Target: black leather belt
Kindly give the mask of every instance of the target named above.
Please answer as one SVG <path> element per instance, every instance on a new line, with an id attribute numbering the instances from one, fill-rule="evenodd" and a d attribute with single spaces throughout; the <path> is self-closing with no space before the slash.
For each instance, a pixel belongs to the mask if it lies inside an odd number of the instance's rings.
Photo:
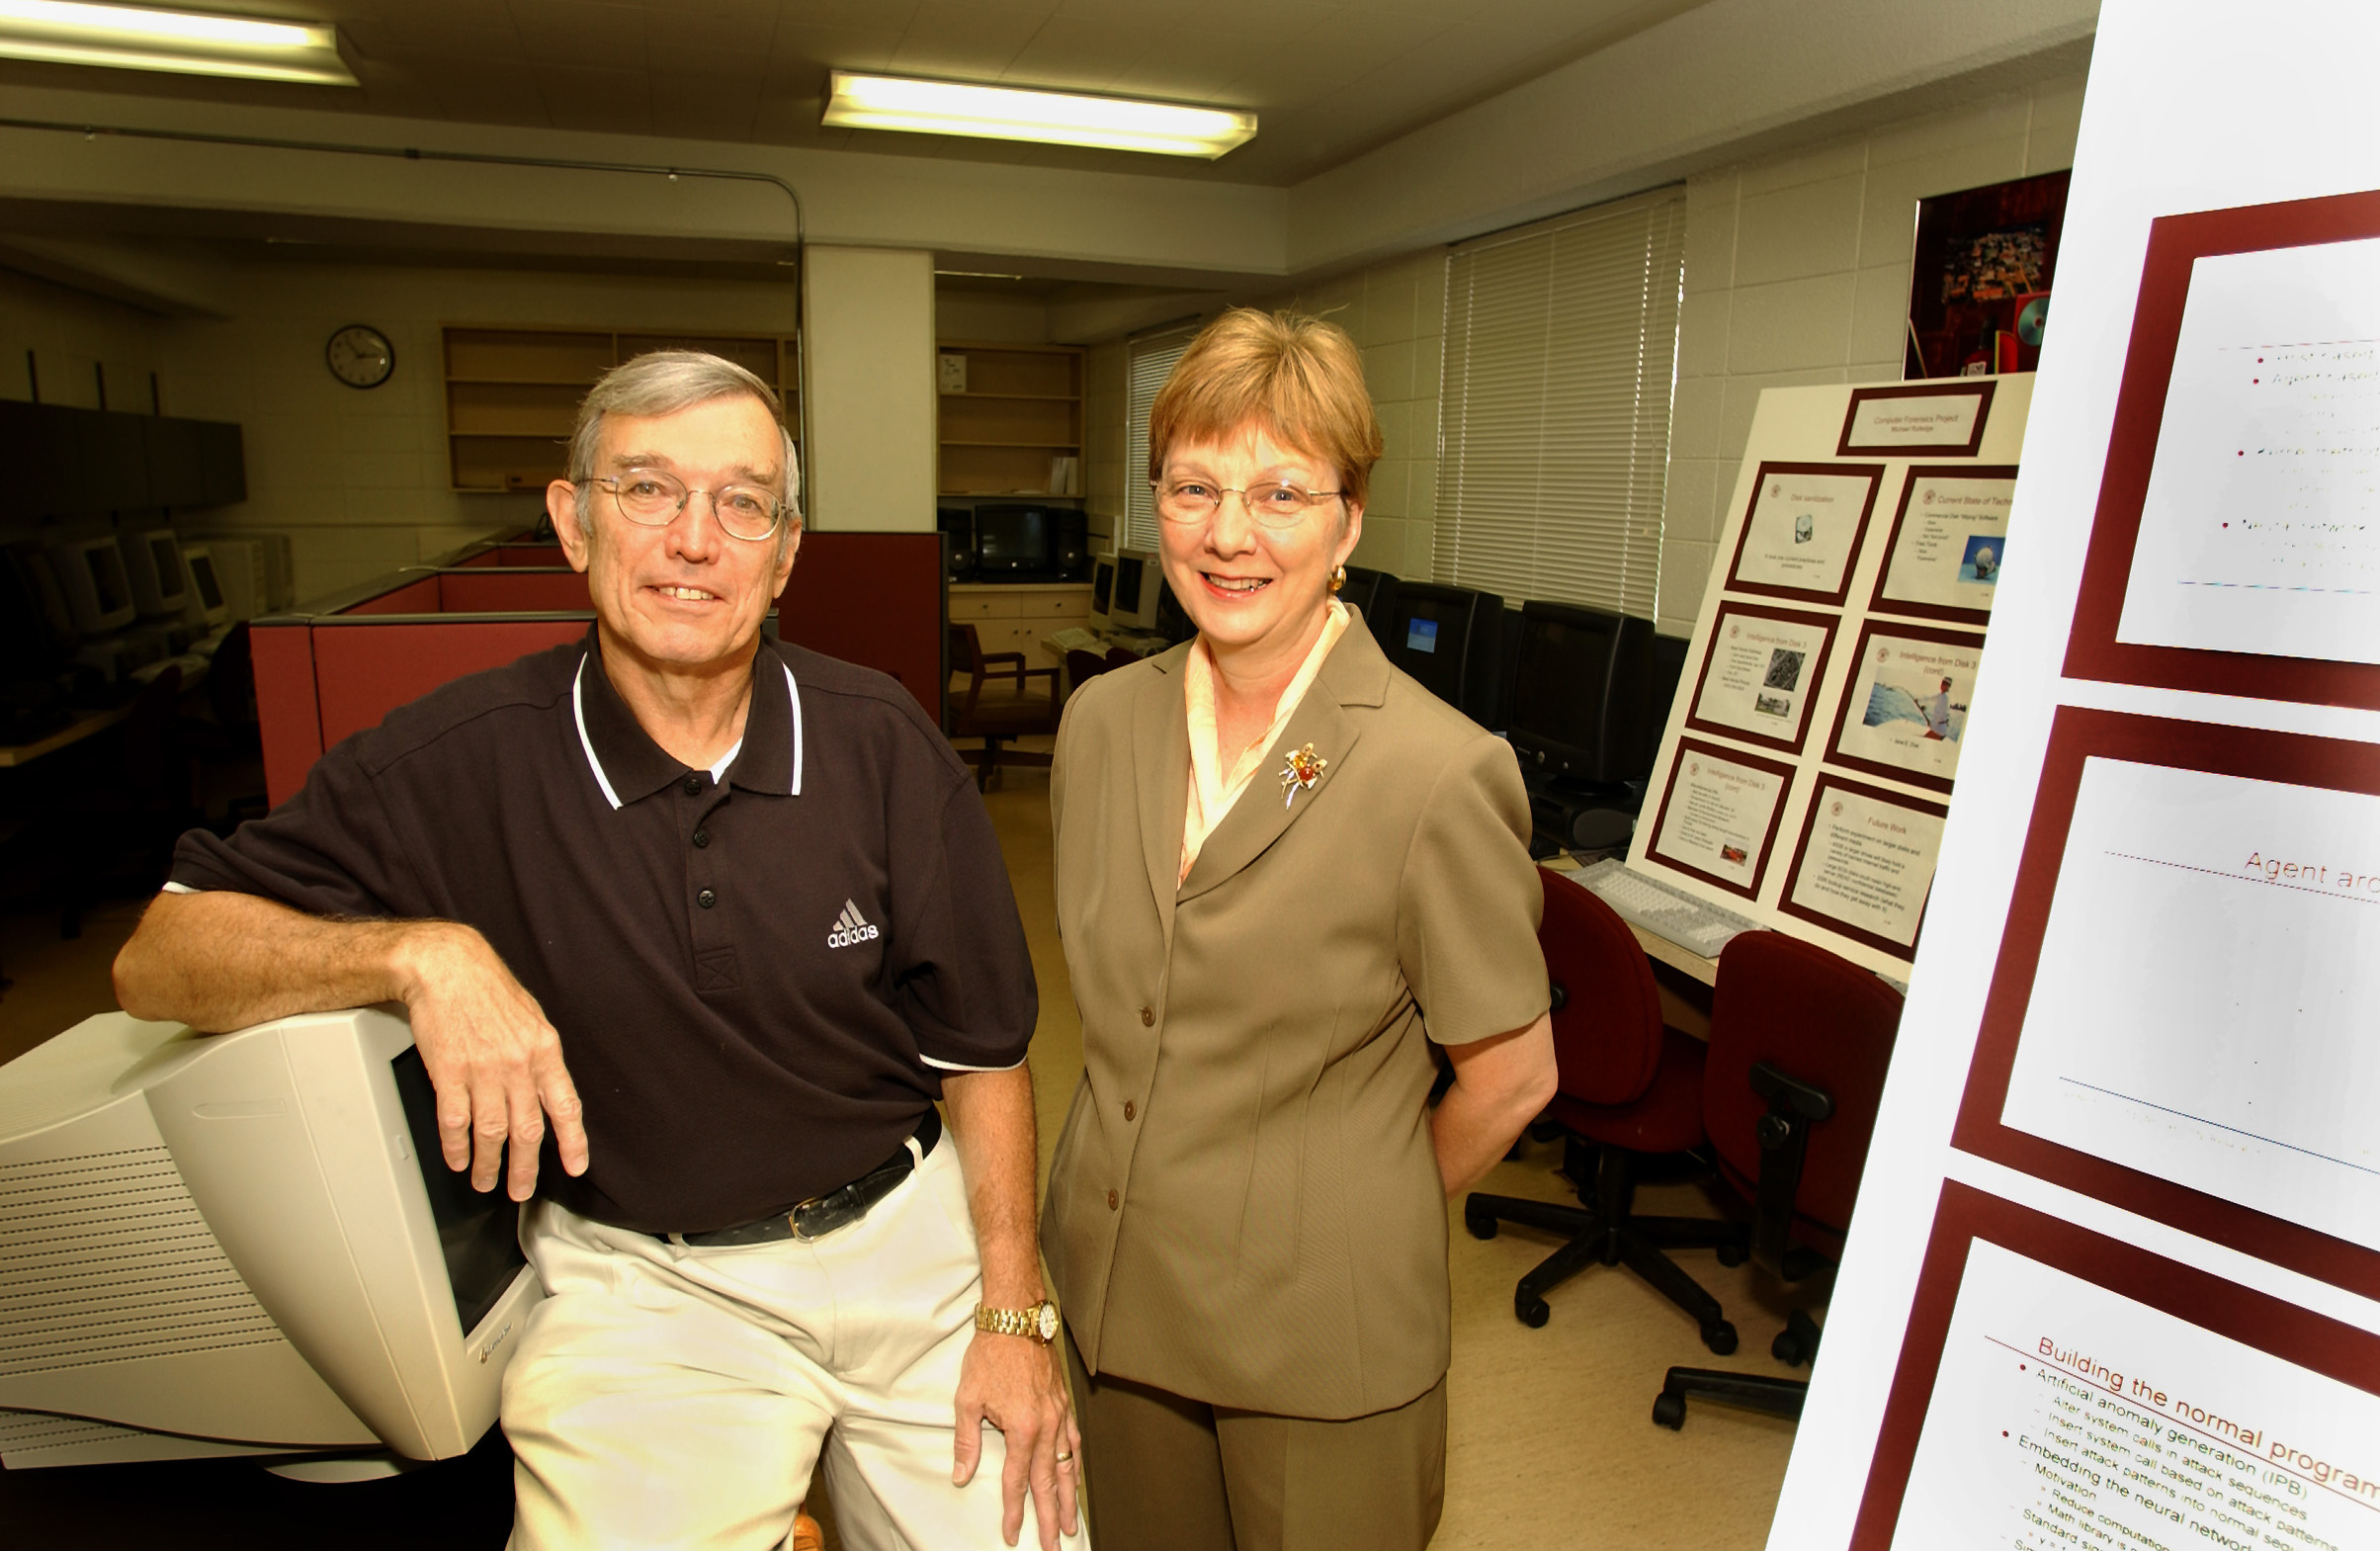
<path id="1" fill-rule="evenodd" d="M 937 1110 L 928 1105 L 913 1134 L 918 1149 L 914 1158 L 905 1143 L 887 1163 L 835 1190 L 805 1201 L 781 1213 L 731 1228 L 664 1237 L 674 1243 L 699 1248 L 749 1246 L 792 1239 L 816 1240 L 864 1218 L 870 1209 L 909 1176 L 919 1160 L 931 1152 L 943 1133 Z"/>

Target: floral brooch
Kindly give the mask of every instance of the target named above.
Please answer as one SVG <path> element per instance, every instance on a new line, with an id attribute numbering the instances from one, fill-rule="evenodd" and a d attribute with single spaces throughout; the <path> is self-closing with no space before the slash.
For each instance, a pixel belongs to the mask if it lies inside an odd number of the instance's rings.
<path id="1" fill-rule="evenodd" d="M 1284 794 L 1284 807 L 1289 807 L 1300 790 L 1312 790 L 1318 782 L 1327 768 L 1329 761 L 1316 753 L 1313 743 L 1309 742 L 1286 756 L 1285 764 L 1279 774 Z"/>

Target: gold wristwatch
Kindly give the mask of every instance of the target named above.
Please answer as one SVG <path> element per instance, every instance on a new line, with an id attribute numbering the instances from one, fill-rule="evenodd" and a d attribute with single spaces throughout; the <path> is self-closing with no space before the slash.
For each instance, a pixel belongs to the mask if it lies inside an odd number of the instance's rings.
<path id="1" fill-rule="evenodd" d="M 1045 1299 L 1021 1309 L 1001 1309 L 979 1304 L 976 1314 L 976 1326 L 978 1332 L 1031 1337 L 1046 1345 L 1056 1339 L 1060 1327 L 1059 1311 L 1055 1303 Z"/>

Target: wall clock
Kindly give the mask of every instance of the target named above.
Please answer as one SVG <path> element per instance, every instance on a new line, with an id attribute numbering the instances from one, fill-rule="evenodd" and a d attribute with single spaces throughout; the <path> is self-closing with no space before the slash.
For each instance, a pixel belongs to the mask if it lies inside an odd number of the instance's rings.
<path id="1" fill-rule="evenodd" d="M 325 359 L 330 371 L 342 383 L 358 388 L 376 388 L 386 382 L 394 370 L 394 349 L 384 334 L 369 325 L 351 324 L 340 328 L 330 336 L 325 348 Z"/>

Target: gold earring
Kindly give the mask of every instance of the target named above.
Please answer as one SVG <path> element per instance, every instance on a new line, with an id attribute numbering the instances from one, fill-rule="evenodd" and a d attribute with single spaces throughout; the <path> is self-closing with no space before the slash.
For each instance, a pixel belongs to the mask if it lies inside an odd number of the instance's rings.
<path id="1" fill-rule="evenodd" d="M 1344 586 L 1346 579 L 1346 570 L 1343 564 L 1335 566 L 1329 582 L 1329 591 L 1334 595 L 1338 594 Z"/>

